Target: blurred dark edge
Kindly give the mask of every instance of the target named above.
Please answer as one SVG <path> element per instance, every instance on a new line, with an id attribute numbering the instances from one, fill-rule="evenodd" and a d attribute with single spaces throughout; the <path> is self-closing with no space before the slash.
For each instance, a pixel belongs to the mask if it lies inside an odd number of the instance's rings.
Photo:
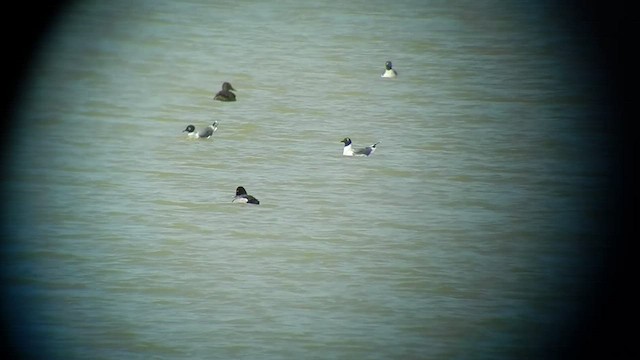
<path id="1" fill-rule="evenodd" d="M 539 353 L 531 354 L 531 359 L 570 359 L 588 356 L 606 355 L 606 358 L 631 358 L 637 351 L 633 342 L 637 317 L 636 304 L 632 304 L 636 282 L 629 264 L 630 240 L 635 238 L 636 204 L 637 195 L 633 187 L 636 183 L 635 170 L 636 148 L 632 137 L 635 132 L 631 122 L 631 97 L 636 94 L 635 88 L 625 88 L 625 84 L 634 84 L 637 62 L 632 61 L 638 42 L 635 32 L 639 28 L 630 6 L 623 2 L 610 1 L 595 2 L 573 1 L 549 2 L 566 22 L 564 26 L 590 43 L 581 45 L 592 47 L 594 71 L 604 71 L 606 80 L 602 87 L 602 93 L 605 98 L 606 113 L 610 114 L 603 127 L 610 133 L 616 161 L 611 166 L 609 201 L 601 205 L 610 216 L 604 224 L 607 236 L 603 240 L 609 247 L 610 253 L 604 255 L 605 269 L 600 279 L 593 279 L 594 287 L 587 292 L 593 296 L 584 299 L 582 317 L 571 324 L 557 324 L 567 328 L 566 338 L 539 349 Z M 43 36 L 48 31 L 58 15 L 68 7 L 74 5 L 74 1 L 48 1 L 35 3 L 13 2 L 9 11 L 5 11 L 3 26 L 4 45 L 3 68 L 6 87 L 2 105 L 4 128 L 2 132 L 0 161 L 4 181 L 7 177 L 6 161 L 11 157 L 11 140 L 17 126 L 12 116 L 31 62 Z M 22 339 L 12 329 L 17 328 L 6 319 L 11 310 L 11 299 L 4 296 L 6 290 L 3 285 L 0 313 L 0 359 L 27 359 L 23 350 L 29 346 L 29 339 Z M 11 236 L 4 221 L 4 213 L 11 210 L 3 206 L 8 195 L 5 189 L 0 189 L 2 204 L 0 235 L 3 243 L 9 241 Z"/>
<path id="2" fill-rule="evenodd" d="M 6 263 L 7 257 L 5 245 L 11 241 L 12 235 L 6 214 L 12 211 L 6 204 L 10 195 L 5 187 L 5 182 L 9 177 L 8 161 L 11 157 L 17 123 L 15 117 L 15 112 L 23 90 L 24 82 L 33 60 L 33 55 L 37 50 L 41 41 L 59 14 L 74 2 L 53 0 L 38 2 L 16 2 L 5 8 L 2 24 L 3 50 L 4 48 L 2 69 L 5 86 L 0 109 L 3 123 L 3 131 L 0 131 L 0 167 L 2 178 L 0 185 L 0 276 L 2 283 L 0 295 L 0 359 L 32 359 L 33 350 L 28 351 L 31 342 L 20 329 L 24 328 L 25 324 L 16 324 L 14 319 L 20 319 L 20 314 L 15 313 L 15 305 L 7 294 L 8 290 L 6 283 Z M 44 359 L 49 358 L 46 353 L 39 353 L 38 359 Z"/>
<path id="3" fill-rule="evenodd" d="M 13 132 L 11 125 L 15 125 L 12 121 L 12 115 L 22 90 L 24 82 L 33 59 L 33 55 L 37 50 L 43 37 L 51 27 L 55 19 L 68 7 L 77 1 L 69 1 L 53 0 L 34 4 L 21 3 L 14 6 L 10 11 L 6 11 L 4 16 L 5 20 L 2 23 L 2 34 L 4 38 L 3 73 L 3 78 L 6 87 L 1 106 L 2 118 L 6 129 L 0 133 L 1 158 L 0 163 L 5 171 L 6 158 L 10 156 L 10 147 Z"/>

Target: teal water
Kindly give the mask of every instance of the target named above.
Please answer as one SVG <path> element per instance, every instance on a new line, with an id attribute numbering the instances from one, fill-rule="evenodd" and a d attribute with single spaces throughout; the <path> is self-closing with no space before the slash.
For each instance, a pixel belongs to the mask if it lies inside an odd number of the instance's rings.
<path id="1" fill-rule="evenodd" d="M 585 53 L 544 4 L 531 2 L 313 1 L 153 1 L 137 3 L 84 1 L 68 9 L 44 40 L 22 97 L 9 174 L 2 186 L 10 192 L 7 221 L 15 238 L 4 247 L 6 292 L 15 306 L 16 333 L 29 338 L 29 352 L 49 359 L 358 359 L 521 358 L 560 348 L 586 288 L 598 268 L 601 209 L 610 152 L 596 111 L 599 100 Z M 382 141 L 370 158 L 344 158 L 340 140 L 349 135 L 357 146 Z M 202 128 L 216 119 L 221 124 L 213 139 L 194 142 L 180 132 L 190 123 Z M 261 201 L 260 207 L 231 204 L 235 189 L 240 184 Z M 237 90 L 237 103 L 212 102 L 223 81 L 230 81 Z M 380 78 L 386 60 L 392 60 L 400 76 L 395 80 Z"/>

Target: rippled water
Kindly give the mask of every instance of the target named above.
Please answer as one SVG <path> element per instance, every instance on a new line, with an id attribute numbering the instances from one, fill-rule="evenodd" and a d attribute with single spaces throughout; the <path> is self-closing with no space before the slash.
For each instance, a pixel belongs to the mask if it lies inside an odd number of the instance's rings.
<path id="1" fill-rule="evenodd" d="M 6 218 L 14 239 L 5 246 L 5 282 L 18 338 L 29 338 L 29 352 L 49 358 L 142 359 L 362 359 L 517 358 L 556 349 L 580 308 L 575 306 L 597 268 L 599 224 L 610 150 L 598 121 L 598 99 L 584 54 L 543 5 L 527 2 L 449 2 L 313 1 L 202 1 L 104 2 L 84 1 L 68 9 L 44 43 L 24 93 L 9 175 L 2 185 L 11 193 Z M 349 135 L 358 146 L 382 141 L 370 158 L 344 158 L 340 140 Z M 190 123 L 202 128 L 216 119 L 221 125 L 211 141 L 190 141 L 181 131 Z M 235 189 L 240 184 L 261 201 L 259 207 L 231 204 Z M 237 103 L 211 101 L 224 80 L 237 88 Z M 392 60 L 400 75 L 396 80 L 380 79 L 385 60 Z"/>

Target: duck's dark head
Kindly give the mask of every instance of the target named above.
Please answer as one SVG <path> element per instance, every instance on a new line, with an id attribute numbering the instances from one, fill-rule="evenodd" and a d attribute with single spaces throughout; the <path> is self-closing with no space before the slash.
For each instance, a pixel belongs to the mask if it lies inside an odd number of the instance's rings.
<path id="1" fill-rule="evenodd" d="M 237 186 L 236 192 L 236 196 L 245 195 L 247 195 L 247 193 L 244 187 L 240 186 L 238 188 Z"/>
<path id="2" fill-rule="evenodd" d="M 386 70 L 391 70 L 392 68 L 392 63 L 391 61 L 387 61 L 386 60 L 385 65 Z"/>
<path id="3" fill-rule="evenodd" d="M 238 90 L 234 89 L 232 85 L 228 82 L 224 82 L 222 86 L 222 89 L 226 91 L 232 90 L 236 91 Z"/>
<path id="4" fill-rule="evenodd" d="M 188 125 L 183 132 L 188 132 L 190 133 L 195 131 L 195 126 L 191 125 Z"/>
<path id="5" fill-rule="evenodd" d="M 347 137 L 342 140 L 340 141 L 346 145 L 344 146 L 346 146 L 352 143 L 351 139 Z"/>

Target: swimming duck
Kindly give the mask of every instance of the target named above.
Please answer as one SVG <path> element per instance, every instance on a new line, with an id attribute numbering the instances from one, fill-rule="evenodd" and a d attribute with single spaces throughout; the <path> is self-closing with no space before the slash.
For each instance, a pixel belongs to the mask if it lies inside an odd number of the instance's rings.
<path id="1" fill-rule="evenodd" d="M 260 203 L 256 198 L 251 195 L 248 195 L 244 187 L 240 186 L 236 188 L 236 195 L 232 201 L 233 202 L 256 204 L 256 205 Z"/>
<path id="2" fill-rule="evenodd" d="M 231 84 L 228 82 L 224 82 L 222 85 L 222 90 L 217 93 L 214 97 L 213 99 L 215 100 L 224 101 L 236 101 L 236 96 L 231 90 L 237 91 L 237 90 L 233 88 Z"/>
<path id="3" fill-rule="evenodd" d="M 392 68 L 392 64 L 391 61 L 386 61 L 385 66 L 385 71 L 381 76 L 381 77 L 388 78 L 396 78 L 398 74 L 397 75 L 397 71 Z"/>
<path id="4" fill-rule="evenodd" d="M 345 144 L 343 150 L 343 156 L 368 156 L 372 155 L 375 151 L 377 146 L 380 142 L 375 143 L 369 146 L 362 148 L 352 149 L 352 143 L 351 139 L 347 137 L 340 141 Z"/>
<path id="5" fill-rule="evenodd" d="M 207 138 L 207 139 L 211 137 L 216 130 L 217 132 L 218 123 L 219 122 L 215 121 L 210 125 L 205 128 L 206 129 L 199 131 L 201 132 L 196 132 L 195 126 L 193 125 L 188 125 L 183 132 L 187 132 L 187 136 L 191 138 Z"/>

